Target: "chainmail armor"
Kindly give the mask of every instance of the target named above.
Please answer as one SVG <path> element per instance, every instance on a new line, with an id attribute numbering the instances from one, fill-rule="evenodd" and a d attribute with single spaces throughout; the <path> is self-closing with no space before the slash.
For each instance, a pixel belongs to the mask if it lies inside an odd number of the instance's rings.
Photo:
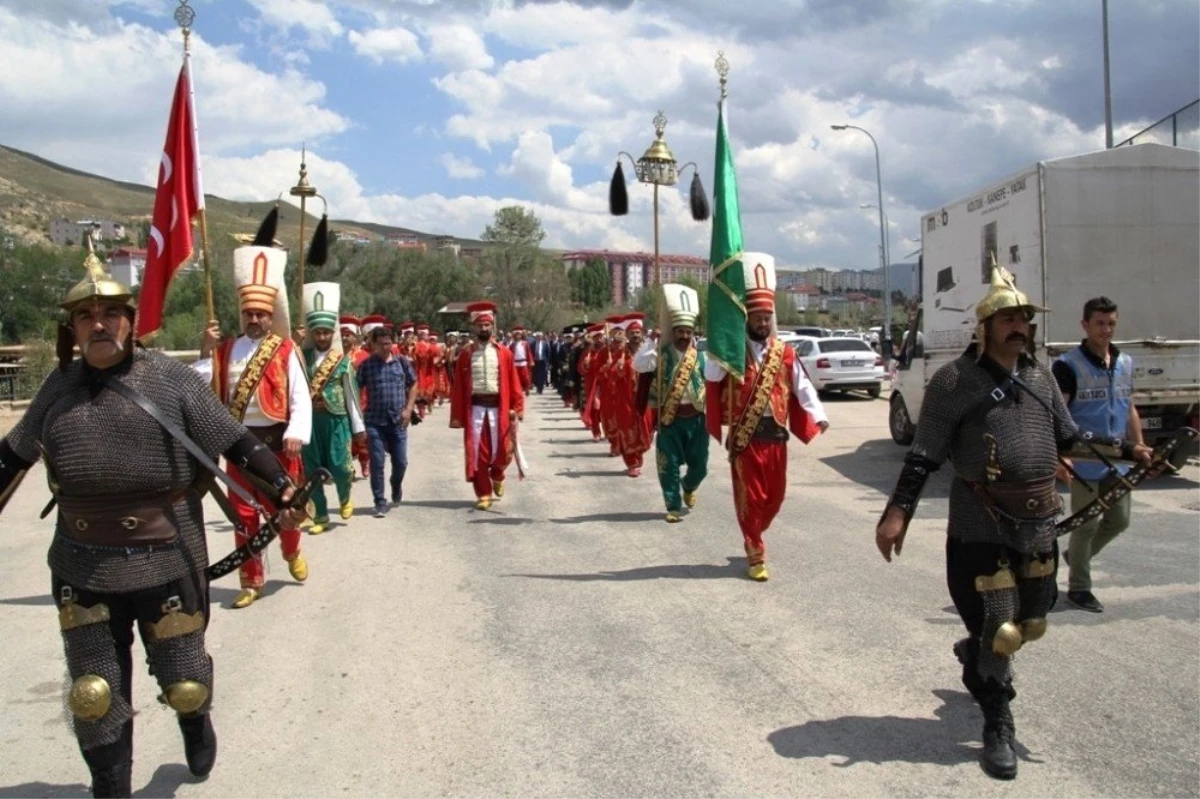
<path id="1" fill-rule="evenodd" d="M 1047 617 L 1055 600 L 1057 580 L 1054 574 L 1035 578 L 1023 577 L 1019 571 L 1017 577 L 1017 588 L 1019 595 L 1018 621 L 1029 619 Z M 1053 551 L 1047 550 L 1031 557 L 1027 560 L 1044 560 L 1053 558 Z"/>
<path id="2" fill-rule="evenodd" d="M 986 482 L 988 453 L 983 436 L 990 433 L 997 441 L 996 460 L 1000 468 L 999 481 L 1020 483 L 1054 475 L 1059 443 L 1074 439 L 1076 432 L 1050 369 L 1023 355 L 1018 366 L 1018 376 L 1059 412 L 1062 422 L 1054 419 L 1040 403 L 1016 390 L 1016 399 L 1008 395 L 983 415 L 970 412 L 998 386 L 993 376 L 970 356 L 964 355 L 938 369 L 927 387 L 910 456 L 918 456 L 936 465 L 951 460 L 957 477 L 950 490 L 948 535 L 966 542 L 1005 544 L 1024 553 L 1047 548 L 1053 534 L 1053 518 L 1048 524 L 1024 525 L 999 524 L 965 481 Z"/>
<path id="3" fill-rule="evenodd" d="M 213 671 L 212 662 L 205 650 L 204 632 L 201 630 L 193 633 L 157 641 L 152 641 L 147 644 L 148 658 L 151 664 L 151 670 L 164 694 L 168 686 L 174 683 L 189 680 L 199 682 L 210 688 L 209 700 L 197 713 L 207 712 L 211 704 L 212 695 Z"/>
<path id="4" fill-rule="evenodd" d="M 31 461 L 39 459 L 38 441 L 45 447 L 63 495 L 77 497 L 173 492 L 196 482 L 200 467 L 179 443 L 132 402 L 110 390 L 100 389 L 91 369 L 78 359 L 63 372 L 56 370 L 46 379 L 26 413 L 7 438 L 16 455 Z M 74 586 L 100 593 L 123 593 L 157 586 L 203 569 L 208 562 L 200 497 L 191 491 L 172 507 L 179 535 L 172 544 L 121 548 L 84 546 L 65 536 L 61 514 L 48 557 L 52 573 Z M 245 433 L 195 371 L 161 353 L 139 350 L 113 374 L 147 398 L 215 460 Z"/>
<path id="5" fill-rule="evenodd" d="M 122 677 L 114 639 L 106 623 L 94 623 L 63 631 L 65 657 L 69 676 L 72 681 L 86 674 L 98 675 L 108 682 L 111 692 L 111 707 L 105 715 L 94 721 L 85 721 L 71 715 L 76 735 L 82 749 L 89 749 L 113 743 L 120 737 L 123 726 L 132 718 L 133 710 L 122 694 Z"/>
<path id="6" fill-rule="evenodd" d="M 1011 679 L 1010 665 L 1012 657 L 998 655 L 993 651 L 992 642 L 1000 626 L 1017 618 L 1018 596 L 1018 588 L 1007 588 L 981 592 L 984 611 L 984 622 L 976 667 L 979 673 L 985 679 L 991 678 L 1002 684 L 1008 683 Z"/>

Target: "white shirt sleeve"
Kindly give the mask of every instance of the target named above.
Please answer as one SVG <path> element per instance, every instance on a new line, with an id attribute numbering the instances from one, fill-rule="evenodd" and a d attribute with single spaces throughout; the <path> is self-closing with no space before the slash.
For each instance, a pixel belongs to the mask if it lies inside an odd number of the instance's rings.
<path id="1" fill-rule="evenodd" d="M 710 382 L 719 382 L 724 379 L 727 373 L 723 367 L 710 358 L 706 358 L 705 365 L 705 379 Z"/>
<path id="2" fill-rule="evenodd" d="M 293 348 L 288 365 L 288 378 L 290 390 L 289 411 L 289 423 L 284 435 L 284 439 L 297 439 L 303 444 L 310 444 L 312 423 L 312 406 L 308 379 L 305 368 L 299 357 L 297 349 Z"/>
<path id="3" fill-rule="evenodd" d="M 811 415 L 815 422 L 829 422 L 824 409 L 815 389 L 798 359 L 793 362 L 792 375 L 792 389 L 801 407 Z"/>
<path id="4" fill-rule="evenodd" d="M 211 356 L 210 357 L 197 359 L 192 365 L 192 368 L 207 382 L 211 384 L 213 375 L 213 360 Z"/>
<path id="5" fill-rule="evenodd" d="M 352 434 L 356 435 L 365 431 L 365 427 L 362 416 L 362 412 L 359 403 L 359 397 L 357 393 L 352 390 L 353 383 L 349 370 L 342 376 L 343 387 Z"/>
<path id="6" fill-rule="evenodd" d="M 634 368 L 637 373 L 648 373 L 653 372 L 657 369 L 658 351 L 653 341 L 648 341 L 643 346 L 635 355 L 634 360 Z"/>

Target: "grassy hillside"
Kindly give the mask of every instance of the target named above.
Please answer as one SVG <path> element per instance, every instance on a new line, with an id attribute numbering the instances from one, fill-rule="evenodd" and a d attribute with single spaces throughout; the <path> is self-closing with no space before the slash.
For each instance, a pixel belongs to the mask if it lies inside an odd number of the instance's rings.
<path id="1" fill-rule="evenodd" d="M 142 223 L 149 220 L 153 209 L 154 191 L 152 187 L 108 179 L 48 161 L 32 154 L 0 145 L 0 229 L 25 244 L 48 243 L 49 220 L 61 217 L 80 219 L 95 217 L 123 221 L 136 233 Z M 273 204 L 271 200 L 260 202 L 235 202 L 208 194 L 206 200 L 209 234 L 214 252 L 225 249 L 224 243 L 235 233 L 253 233 Z M 334 229 L 375 237 L 414 233 L 424 241 L 436 235 L 399 227 L 337 219 L 333 224 Z M 286 204 L 281 209 L 282 217 L 278 238 L 287 247 L 294 248 L 298 242 L 299 210 Z M 310 237 L 318 218 L 309 212 L 305 237 Z M 478 242 L 467 239 L 455 239 L 465 246 L 478 246 Z"/>

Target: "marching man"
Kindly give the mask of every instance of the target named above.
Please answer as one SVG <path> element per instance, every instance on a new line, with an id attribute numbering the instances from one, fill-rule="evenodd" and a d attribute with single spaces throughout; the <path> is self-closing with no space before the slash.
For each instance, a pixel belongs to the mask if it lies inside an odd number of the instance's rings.
<path id="1" fill-rule="evenodd" d="M 359 390 L 354 376 L 353 359 L 338 346 L 341 342 L 335 336 L 341 287 L 331 281 L 305 284 L 303 294 L 306 325 L 311 346 L 304 349 L 303 353 L 310 384 L 310 395 L 313 405 L 313 425 L 311 442 L 302 449 L 305 471 L 314 474 L 318 468 L 326 468 L 332 476 L 337 490 L 341 518 L 348 521 L 354 513 L 350 494 L 353 475 L 351 440 L 365 446 L 366 434 L 359 402 Z M 316 486 L 311 497 L 315 510 L 310 535 L 325 533 L 329 525 L 329 514 L 323 486 Z"/>
<path id="2" fill-rule="evenodd" d="M 694 330 L 699 304 L 698 291 L 682 285 L 666 284 L 662 287 L 672 335 L 668 341 L 665 336 L 657 346 L 652 342 L 637 353 L 634 363 L 636 371 L 650 377 L 649 406 L 657 412 L 657 436 L 656 443 L 658 476 L 667 510 L 666 521 L 670 524 L 680 522 L 683 507 L 695 507 L 699 487 L 707 474 L 709 443 L 704 417 L 706 393 L 704 379 L 706 363 L 705 353 L 698 351 L 694 342 Z M 659 357 L 662 357 L 662 373 L 658 373 Z M 680 477 L 683 465 L 687 471 Z"/>
<path id="3" fill-rule="evenodd" d="M 359 366 L 371 355 L 370 350 L 365 344 L 362 328 L 366 321 L 350 315 L 344 315 L 340 320 L 343 351 L 350 356 L 352 371 L 356 374 Z M 355 438 L 352 443 L 352 457 L 358 461 L 361 478 L 369 478 L 369 449 L 365 440 L 361 442 Z M 360 411 L 365 410 L 366 393 L 360 385 L 359 402 Z M 370 319 L 381 319 L 378 317 L 366 317 Z"/>
<path id="4" fill-rule="evenodd" d="M 604 419 L 604 426 L 613 453 L 622 455 L 628 476 L 638 478 L 643 462 L 643 456 L 650 446 L 649 434 L 644 416 L 636 406 L 638 378 L 634 368 L 634 356 L 627 346 L 627 327 L 636 322 L 640 333 L 642 314 L 636 314 L 613 320 L 610 359 L 601 374 L 601 408 Z"/>
<path id="5" fill-rule="evenodd" d="M 473 302 L 466 307 L 476 336 L 474 342 L 463 346 L 456 363 L 450 410 L 450 427 L 463 429 L 467 481 L 473 484 L 479 510 L 488 510 L 494 498 L 504 497 L 505 470 L 516 454 L 515 425 L 524 417 L 524 395 L 511 352 L 493 341 L 496 305 L 492 302 Z"/>
<path id="6" fill-rule="evenodd" d="M 720 442 L 722 425 L 730 427 L 725 443 L 731 463 L 736 515 L 743 535 L 750 579 L 761 582 L 768 579 L 763 536 L 783 504 L 787 483 L 787 445 L 789 430 L 806 444 L 828 427 L 827 417 L 815 390 L 793 350 L 775 337 L 775 268 L 773 255 L 746 252 L 740 257 L 746 283 L 746 348 L 743 380 L 739 381 L 712 359 L 706 361 L 707 399 L 707 426 L 710 433 Z"/>
<path id="7" fill-rule="evenodd" d="M 528 396 L 532 383 L 532 374 L 531 370 L 532 356 L 531 348 L 526 338 L 526 332 L 524 326 L 514 325 L 511 330 L 512 340 L 510 347 L 519 379 L 522 392 Z"/>
<path id="8" fill-rule="evenodd" d="M 311 439 L 312 407 L 306 371 L 290 334 L 289 311 L 284 280 L 287 252 L 272 246 L 276 218 L 272 212 L 251 245 L 234 249 L 234 275 L 240 301 L 242 334 L 220 341 L 219 323 L 212 321 L 203 336 L 200 357 L 193 367 L 213 385 L 218 397 L 236 420 L 243 423 L 278 459 L 296 485 L 302 482 L 301 448 Z M 265 579 L 261 555 L 247 561 L 240 569 L 242 592 L 234 599 L 233 608 L 246 608 L 260 597 Z M 301 531 L 297 526 L 280 532 L 279 540 L 292 577 L 302 583 L 309 577 L 308 565 L 301 551 Z M 235 495 L 228 497 L 241 522 L 235 530 L 236 545 L 241 546 L 257 533 L 261 522 L 256 511 Z M 240 469 L 230 464 L 227 472 L 265 507 L 274 509 L 268 497 L 245 478 Z"/>

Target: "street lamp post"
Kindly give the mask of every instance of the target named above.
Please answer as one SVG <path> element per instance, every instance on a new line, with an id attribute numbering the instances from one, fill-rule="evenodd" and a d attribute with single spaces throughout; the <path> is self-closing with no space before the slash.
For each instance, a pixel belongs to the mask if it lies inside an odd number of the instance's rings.
<path id="1" fill-rule="evenodd" d="M 888 254 L 886 238 L 885 217 L 882 198 L 882 185 L 879 146 L 871 133 L 865 129 L 858 126 L 846 124 L 835 124 L 830 127 L 838 131 L 850 129 L 862 132 L 870 138 L 875 149 L 877 180 L 878 203 L 880 235 L 880 244 L 886 260 Z M 891 305 L 890 282 L 890 264 L 884 264 L 884 334 L 882 338 L 881 347 L 885 361 L 891 357 Z"/>
<path id="2" fill-rule="evenodd" d="M 680 167 L 664 138 L 665 129 L 668 119 L 660 109 L 653 120 L 656 136 L 641 158 L 635 161 L 629 153 L 620 150 L 617 157 L 617 164 L 610 186 L 610 211 L 615 215 L 625 215 L 628 211 L 628 201 L 621 159 L 622 155 L 633 164 L 638 182 L 651 184 L 653 188 L 654 276 L 654 284 L 661 285 L 659 202 L 659 186 L 674 186 L 678 181 L 680 173 L 691 167 L 694 172 L 690 191 L 692 216 L 697 221 L 703 221 L 709 217 L 708 202 L 699 178 L 698 168 L 694 161 Z"/>
<path id="3" fill-rule="evenodd" d="M 885 244 L 882 249 L 881 256 L 886 273 L 886 268 L 890 263 L 890 221 L 885 212 L 884 216 L 885 230 Z M 864 204 L 859 205 L 860 209 L 869 209 L 878 208 L 873 204 Z"/>

